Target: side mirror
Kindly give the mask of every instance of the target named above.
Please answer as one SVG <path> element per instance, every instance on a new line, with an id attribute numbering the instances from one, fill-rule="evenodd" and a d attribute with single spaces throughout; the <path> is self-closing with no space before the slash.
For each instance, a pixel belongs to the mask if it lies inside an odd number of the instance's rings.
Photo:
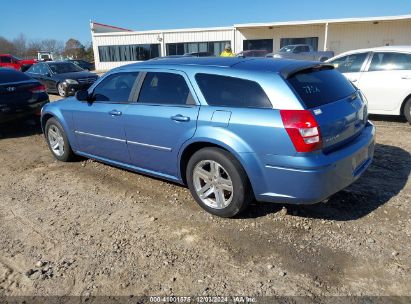
<path id="1" fill-rule="evenodd" d="M 90 97 L 87 90 L 79 90 L 81 91 L 77 91 L 75 95 L 76 99 L 80 101 L 89 101 L 90 99 Z"/>

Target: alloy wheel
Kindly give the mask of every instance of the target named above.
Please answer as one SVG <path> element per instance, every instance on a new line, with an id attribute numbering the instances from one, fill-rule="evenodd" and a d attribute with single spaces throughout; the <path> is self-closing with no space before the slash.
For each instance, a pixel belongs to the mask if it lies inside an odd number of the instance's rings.
<path id="1" fill-rule="evenodd" d="M 59 129 L 56 125 L 55 126 L 54 124 L 49 127 L 48 132 L 48 138 L 49 144 L 53 153 L 58 156 L 61 157 L 64 153 L 65 148 L 64 145 L 64 139 Z"/>
<path id="2" fill-rule="evenodd" d="M 58 92 L 60 96 L 64 97 L 66 96 L 66 92 L 61 82 L 59 85 L 58 83 Z"/>
<path id="3" fill-rule="evenodd" d="M 212 160 L 203 160 L 196 165 L 193 172 L 193 182 L 195 190 L 202 202 L 208 206 L 215 209 L 224 209 L 232 202 L 234 191 L 233 184 L 231 178 L 222 165 Z"/>

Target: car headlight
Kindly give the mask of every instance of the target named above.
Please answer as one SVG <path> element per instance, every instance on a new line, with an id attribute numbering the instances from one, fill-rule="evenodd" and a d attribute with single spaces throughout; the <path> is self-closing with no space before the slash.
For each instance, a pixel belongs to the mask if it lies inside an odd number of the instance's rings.
<path id="1" fill-rule="evenodd" d="M 71 79 L 67 79 L 64 81 L 68 84 L 78 84 L 78 81 Z"/>

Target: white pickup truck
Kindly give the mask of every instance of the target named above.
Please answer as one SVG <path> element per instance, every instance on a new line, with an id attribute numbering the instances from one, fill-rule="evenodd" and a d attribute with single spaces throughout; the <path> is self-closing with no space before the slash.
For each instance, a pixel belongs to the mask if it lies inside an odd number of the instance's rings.
<path id="1" fill-rule="evenodd" d="M 306 60 L 319 61 L 323 62 L 333 57 L 334 57 L 334 52 L 330 51 L 315 51 L 311 45 L 305 44 L 298 44 L 292 45 L 285 46 L 275 53 L 271 53 L 266 55 L 266 57 L 273 58 L 282 58 L 289 59 Z"/>

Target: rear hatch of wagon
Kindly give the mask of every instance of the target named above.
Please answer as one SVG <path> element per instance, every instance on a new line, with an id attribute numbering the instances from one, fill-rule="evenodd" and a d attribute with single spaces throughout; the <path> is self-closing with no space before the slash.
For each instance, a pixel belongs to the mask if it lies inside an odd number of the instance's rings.
<path id="1" fill-rule="evenodd" d="M 314 66 L 304 68 L 285 75 L 286 80 L 291 88 L 299 98 L 304 107 L 312 113 L 319 126 L 322 143 L 322 148 L 324 152 L 330 152 L 345 144 L 357 137 L 364 128 L 367 122 L 367 106 L 365 101 L 360 92 L 340 73 L 328 65 L 312 65 Z"/>

